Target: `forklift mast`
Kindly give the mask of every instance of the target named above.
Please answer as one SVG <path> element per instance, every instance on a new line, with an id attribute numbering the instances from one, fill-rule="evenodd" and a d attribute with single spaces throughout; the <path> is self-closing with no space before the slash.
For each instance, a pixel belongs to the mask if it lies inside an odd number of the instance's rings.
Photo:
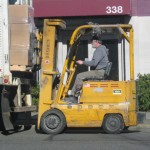
<path id="1" fill-rule="evenodd" d="M 50 104 L 53 102 L 54 96 L 55 89 L 53 89 L 53 82 L 55 78 L 59 73 L 56 70 L 56 64 L 55 64 L 57 52 L 56 49 L 56 43 L 58 30 L 56 29 L 60 28 L 65 29 L 66 27 L 66 25 L 64 21 L 58 19 L 54 19 L 48 20 L 50 19 L 45 19 L 44 21 L 43 40 L 42 53 L 41 74 L 40 79 L 41 77 L 40 84 L 40 96 L 38 118 L 38 125 L 42 114 L 46 111 L 50 109 Z"/>

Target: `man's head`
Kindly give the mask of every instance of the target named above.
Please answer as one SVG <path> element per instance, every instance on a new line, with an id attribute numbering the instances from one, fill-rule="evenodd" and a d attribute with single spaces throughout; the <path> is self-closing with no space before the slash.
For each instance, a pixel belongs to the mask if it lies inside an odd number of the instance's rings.
<path id="1" fill-rule="evenodd" d="M 92 47 L 95 48 L 99 47 L 102 43 L 102 41 L 100 37 L 96 35 L 94 35 L 91 40 Z"/>

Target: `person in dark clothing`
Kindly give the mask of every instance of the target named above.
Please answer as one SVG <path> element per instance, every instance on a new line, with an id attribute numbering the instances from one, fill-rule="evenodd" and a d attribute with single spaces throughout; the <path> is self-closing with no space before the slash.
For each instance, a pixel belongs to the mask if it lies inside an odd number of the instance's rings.
<path id="1" fill-rule="evenodd" d="M 84 79 L 93 78 L 98 78 L 102 77 L 103 79 L 105 71 L 108 61 L 109 62 L 108 58 L 107 49 L 103 44 L 102 46 L 102 42 L 101 39 L 97 36 L 93 36 L 92 41 L 91 39 L 92 47 L 97 49 L 94 52 L 93 57 L 91 61 L 86 61 L 78 60 L 75 62 L 79 65 L 84 65 L 88 66 L 93 67 L 96 69 L 94 70 L 88 71 L 81 73 L 80 72 L 77 76 L 73 87 L 71 93 L 73 99 L 77 99 L 78 95 L 79 96 L 81 88 L 82 88 L 83 82 Z"/>

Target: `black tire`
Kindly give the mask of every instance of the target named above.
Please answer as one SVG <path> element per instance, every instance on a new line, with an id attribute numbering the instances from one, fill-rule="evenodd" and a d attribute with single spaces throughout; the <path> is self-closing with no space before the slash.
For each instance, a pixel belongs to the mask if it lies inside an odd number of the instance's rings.
<path id="1" fill-rule="evenodd" d="M 40 125 L 41 129 L 44 133 L 51 134 L 58 134 L 60 133 L 65 129 L 66 125 L 66 121 L 65 117 L 61 111 L 54 109 L 52 110 L 47 111 L 42 115 L 41 120 L 41 121 Z"/>
<path id="2" fill-rule="evenodd" d="M 105 116 L 103 124 L 103 128 L 106 133 L 113 134 L 117 134 L 122 132 L 124 128 L 124 122 L 122 116 L 118 114 L 112 114 Z"/>

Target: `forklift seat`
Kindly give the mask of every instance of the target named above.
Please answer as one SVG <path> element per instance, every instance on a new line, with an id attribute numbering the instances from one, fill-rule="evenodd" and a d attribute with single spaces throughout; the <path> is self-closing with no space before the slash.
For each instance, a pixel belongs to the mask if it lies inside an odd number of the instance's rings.
<path id="1" fill-rule="evenodd" d="M 97 80 L 104 80 L 108 79 L 112 65 L 112 62 L 108 62 L 106 68 L 104 75 L 104 77 L 98 77 L 100 78 L 94 77 L 92 77 L 83 79 L 83 81 L 87 81 L 92 80 L 92 81 Z"/>
<path id="2" fill-rule="evenodd" d="M 104 80 L 107 79 L 108 79 L 112 65 L 112 62 L 108 62 L 106 68 L 104 75 Z"/>

